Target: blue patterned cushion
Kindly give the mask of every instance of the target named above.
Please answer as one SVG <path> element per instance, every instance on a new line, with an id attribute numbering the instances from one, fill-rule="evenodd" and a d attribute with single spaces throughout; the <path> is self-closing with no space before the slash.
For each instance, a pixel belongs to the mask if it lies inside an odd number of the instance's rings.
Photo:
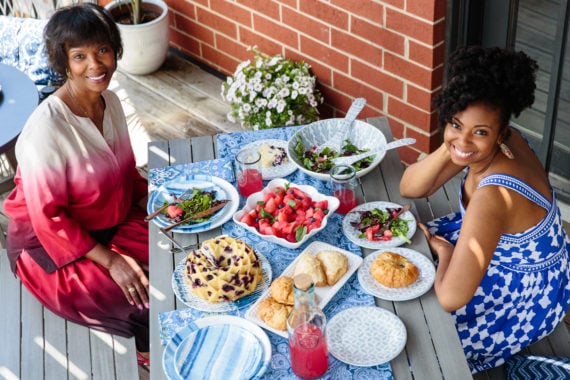
<path id="1" fill-rule="evenodd" d="M 529 355 L 515 355 L 508 359 L 505 364 L 505 370 L 507 379 L 514 380 L 555 380 L 570 379 L 570 358 L 556 357 L 549 357 Z"/>
<path id="2" fill-rule="evenodd" d="M 33 19 L 31 18 L 21 18 L 6 16 L 0 16 L 0 36 L 2 36 L 0 42 L 0 62 L 16 67 L 25 73 L 38 85 L 46 85 L 51 81 L 56 81 L 60 78 L 49 68 L 48 63 L 47 55 L 44 50 L 43 39 L 43 30 L 48 20 Z"/>
<path id="3" fill-rule="evenodd" d="M 18 33 L 23 19 L 19 18 L 4 16 L 0 16 L 0 34 L 1 38 L 0 43 L 0 62 L 9 65 L 17 67 L 18 65 L 19 54 L 18 39 Z"/>

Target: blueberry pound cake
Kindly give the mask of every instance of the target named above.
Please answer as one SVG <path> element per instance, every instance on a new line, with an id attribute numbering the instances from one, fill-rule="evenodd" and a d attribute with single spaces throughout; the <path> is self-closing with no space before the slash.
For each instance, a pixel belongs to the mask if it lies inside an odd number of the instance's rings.
<path id="1" fill-rule="evenodd" d="M 288 159 L 286 151 L 284 148 L 272 145 L 267 144 L 260 146 L 259 150 L 261 157 L 262 168 L 269 168 L 281 165 L 287 163 Z"/>
<path id="2" fill-rule="evenodd" d="M 188 255 L 186 263 L 186 280 L 189 285 L 193 294 L 209 302 L 213 303 L 234 301 L 253 292 L 263 278 L 261 262 L 254 250 L 243 241 L 227 236 L 222 236 L 204 241 L 199 249 L 195 250 Z"/>

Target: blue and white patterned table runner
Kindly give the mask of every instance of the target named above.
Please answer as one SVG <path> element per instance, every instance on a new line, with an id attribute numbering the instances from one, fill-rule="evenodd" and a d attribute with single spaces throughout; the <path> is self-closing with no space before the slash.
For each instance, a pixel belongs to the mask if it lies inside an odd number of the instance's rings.
<path id="1" fill-rule="evenodd" d="M 150 189 L 156 188 L 166 181 L 189 172 L 194 174 L 201 173 L 220 177 L 234 184 L 233 163 L 235 155 L 242 147 L 254 141 L 265 139 L 277 139 L 288 140 L 299 127 L 290 127 L 256 131 L 252 131 L 221 134 L 217 136 L 218 159 L 189 164 L 149 170 Z M 231 220 L 222 225 L 223 233 L 244 241 L 266 256 L 270 262 L 274 278 L 278 277 L 283 271 L 313 240 L 322 241 L 362 256 L 360 247 L 349 241 L 342 233 L 342 215 L 332 214 L 325 228 L 301 247 L 295 250 L 282 247 L 249 233 Z M 333 298 L 324 309 L 327 318 L 331 318 L 340 311 L 355 306 L 374 306 L 374 298 L 362 289 L 355 273 Z M 334 378 L 343 379 L 350 378 L 393 379 L 391 368 L 389 363 L 371 367 L 359 367 L 346 364 L 329 355 L 329 369 L 323 378 Z M 286 339 L 267 331 L 272 345 L 272 358 L 270 367 L 263 379 L 296 379 L 291 369 L 288 343 Z M 189 308 L 160 314 L 161 340 L 164 345 L 179 329 L 184 327 L 186 321 L 215 314 Z M 332 194 L 328 183 L 309 176 L 298 170 L 285 178 L 293 183 L 311 185 L 324 194 Z M 246 310 L 226 313 L 243 316 Z"/>

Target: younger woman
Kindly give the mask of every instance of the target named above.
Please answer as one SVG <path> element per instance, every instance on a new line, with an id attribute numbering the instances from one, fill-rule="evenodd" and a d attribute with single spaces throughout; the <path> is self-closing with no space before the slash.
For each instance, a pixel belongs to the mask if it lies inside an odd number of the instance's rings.
<path id="1" fill-rule="evenodd" d="M 465 353 L 473 373 L 501 365 L 506 359 L 528 345 L 551 333 L 564 317 L 570 302 L 569 242 L 563 227 L 554 192 L 549 183 L 545 170 L 521 133 L 509 125 L 511 115 L 517 116 L 534 101 L 536 63 L 524 53 L 492 48 L 469 47 L 456 52 L 450 57 L 448 84 L 436 99 L 440 124 L 444 129 L 444 142 L 438 149 L 406 170 L 400 184 L 401 194 L 406 197 L 424 197 L 433 193 L 452 177 L 465 169 L 459 200 L 461 212 L 438 220 L 421 227 L 428 238 L 432 251 L 439 259 L 434 286 L 439 302 L 445 310 L 452 312 Z"/>

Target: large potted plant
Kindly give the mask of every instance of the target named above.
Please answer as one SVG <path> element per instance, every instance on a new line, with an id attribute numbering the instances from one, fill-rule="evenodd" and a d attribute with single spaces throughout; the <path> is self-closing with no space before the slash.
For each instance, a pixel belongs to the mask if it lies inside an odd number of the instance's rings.
<path id="1" fill-rule="evenodd" d="M 163 63 L 167 55 L 169 43 L 169 28 L 168 5 L 162 0 L 117 0 L 110 2 L 105 6 L 117 23 L 120 30 L 123 42 L 123 57 L 118 63 L 119 68 L 131 74 L 144 75 L 156 71 Z"/>

